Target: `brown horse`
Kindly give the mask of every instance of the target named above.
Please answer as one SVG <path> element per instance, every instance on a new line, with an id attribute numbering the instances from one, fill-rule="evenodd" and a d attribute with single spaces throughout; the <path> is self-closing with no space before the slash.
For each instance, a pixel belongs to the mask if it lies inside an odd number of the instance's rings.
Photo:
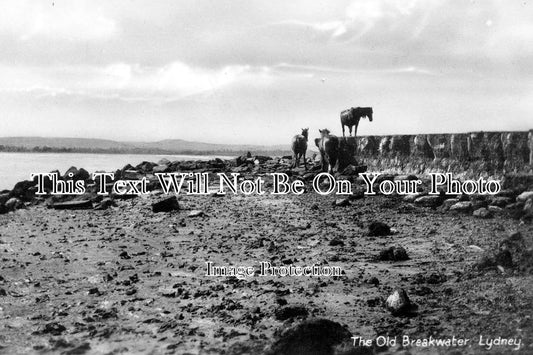
<path id="1" fill-rule="evenodd" d="M 292 167 L 296 167 L 299 166 L 299 162 L 301 157 L 303 157 L 304 165 L 305 169 L 307 169 L 306 154 L 308 138 L 308 128 L 304 128 L 306 129 L 302 129 L 302 133 L 293 137 L 292 144 L 292 150 L 294 155 Z"/>
<path id="2" fill-rule="evenodd" d="M 350 137 L 352 134 L 352 127 L 355 126 L 354 132 L 354 136 L 358 135 L 357 134 L 357 130 L 359 122 L 362 117 L 367 117 L 371 123 L 373 119 L 373 111 L 372 107 L 359 107 L 353 108 L 345 110 L 340 113 L 341 125 L 342 126 L 343 138 L 345 135 L 345 126 L 348 126 Z"/>
<path id="3" fill-rule="evenodd" d="M 315 144 L 318 148 L 320 152 L 321 158 L 322 171 L 326 171 L 331 174 L 333 173 L 333 169 L 337 162 L 339 155 L 339 140 L 337 136 L 331 135 L 329 129 L 319 130 L 321 137 L 315 139 Z"/>

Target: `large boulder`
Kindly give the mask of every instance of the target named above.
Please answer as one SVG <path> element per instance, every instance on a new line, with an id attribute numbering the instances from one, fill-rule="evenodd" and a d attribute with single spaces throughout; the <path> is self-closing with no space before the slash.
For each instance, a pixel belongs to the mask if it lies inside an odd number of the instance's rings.
<path id="1" fill-rule="evenodd" d="M 152 162 L 144 161 L 143 161 L 135 167 L 135 169 L 143 173 L 147 173 L 152 172 L 154 166 L 158 165 Z"/>
<path id="2" fill-rule="evenodd" d="M 380 251 L 379 255 L 377 257 L 378 260 L 383 261 L 402 261 L 407 260 L 409 259 L 406 249 L 401 246 L 394 246 L 387 248 Z"/>
<path id="3" fill-rule="evenodd" d="M 284 331 L 270 347 L 265 354 L 270 355 L 330 355 L 334 353 L 333 347 L 338 344 L 350 339 L 351 334 L 345 327 L 338 323 L 327 319 L 311 319 L 298 324 L 295 326 Z"/>
<path id="4" fill-rule="evenodd" d="M 422 196 L 415 199 L 414 202 L 419 205 L 426 207 L 436 207 L 442 204 L 443 200 L 443 198 L 439 195 L 425 195 L 427 196 Z"/>
<path id="5" fill-rule="evenodd" d="M 7 210 L 8 211 L 14 211 L 14 210 L 22 208 L 24 206 L 23 202 L 20 199 L 13 197 L 11 198 L 5 202 L 5 207 Z"/>
<path id="6" fill-rule="evenodd" d="M 501 207 L 504 207 L 509 204 L 513 202 L 512 198 L 503 196 L 495 196 L 491 198 L 490 205 Z"/>
<path id="7" fill-rule="evenodd" d="M 171 170 L 170 165 L 163 164 L 165 165 L 157 165 L 153 167 L 152 171 L 154 174 L 157 173 L 163 173 L 170 172 Z"/>
<path id="8" fill-rule="evenodd" d="M 88 171 L 83 168 L 77 169 L 76 167 L 72 166 L 66 171 L 63 177 L 64 180 L 72 180 L 76 181 L 81 180 L 86 181 L 90 179 L 90 175 Z"/>
<path id="9" fill-rule="evenodd" d="M 398 316 L 406 315 L 411 312 L 413 306 L 405 290 L 401 289 L 397 289 L 386 299 L 386 307 L 393 315 Z"/>
<path id="10" fill-rule="evenodd" d="M 16 197 L 22 200 L 23 201 L 30 201 L 34 196 L 36 191 L 35 187 L 37 183 L 36 179 L 35 181 L 24 180 L 24 181 L 17 182 L 14 187 L 11 191 L 10 193 L 10 197 Z"/>
<path id="11" fill-rule="evenodd" d="M 170 165 L 171 163 L 168 159 L 164 158 L 160 159 L 157 163 L 159 165 Z"/>
<path id="12" fill-rule="evenodd" d="M 377 221 L 373 221 L 368 227 L 369 231 L 368 235 L 371 236 L 386 236 L 391 234 L 391 231 L 390 227 L 386 224 L 382 222 Z"/>
<path id="13" fill-rule="evenodd" d="M 492 212 L 486 208 L 482 207 L 482 208 L 477 209 L 473 212 L 473 216 L 475 217 L 484 219 L 492 217 Z"/>
<path id="14" fill-rule="evenodd" d="M 141 173 L 135 170 L 126 170 L 121 172 L 121 178 L 127 180 L 140 180 L 142 179 L 144 175 Z"/>
<path id="15" fill-rule="evenodd" d="M 454 204 L 450 207 L 450 211 L 463 212 L 468 212 L 472 210 L 473 209 L 473 205 L 472 202 L 468 201 L 462 201 Z"/>
<path id="16" fill-rule="evenodd" d="M 152 204 L 152 210 L 154 213 L 163 212 L 169 212 L 177 210 L 179 210 L 179 204 L 177 199 L 175 195 L 170 197 L 162 200 Z"/>

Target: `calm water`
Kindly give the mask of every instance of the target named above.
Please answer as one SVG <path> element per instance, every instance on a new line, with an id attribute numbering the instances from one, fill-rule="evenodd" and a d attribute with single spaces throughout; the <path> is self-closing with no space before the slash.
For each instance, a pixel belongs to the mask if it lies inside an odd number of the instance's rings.
<path id="1" fill-rule="evenodd" d="M 73 166 L 86 169 L 90 173 L 97 171 L 103 171 L 112 172 L 123 167 L 128 163 L 135 166 L 143 161 L 148 161 L 157 163 L 160 159 L 165 158 L 171 161 L 180 160 L 206 160 L 213 159 L 217 157 L 223 158 L 230 158 L 232 157 L 214 156 L 164 155 L 113 154 L 96 154 L 74 153 L 8 153 L 0 152 L 0 190 L 5 189 L 10 189 L 14 186 L 16 182 L 23 180 L 31 180 L 31 173 L 45 173 L 57 169 L 62 174 L 69 168 Z"/>

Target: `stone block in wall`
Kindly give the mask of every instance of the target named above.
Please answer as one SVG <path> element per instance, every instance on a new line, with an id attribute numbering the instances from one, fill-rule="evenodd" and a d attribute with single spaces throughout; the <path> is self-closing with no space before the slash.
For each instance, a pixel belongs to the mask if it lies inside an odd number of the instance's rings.
<path id="1" fill-rule="evenodd" d="M 485 152 L 486 148 L 484 144 L 484 136 L 483 132 L 472 132 L 468 134 L 467 141 L 467 146 L 469 158 L 472 160 L 483 160 L 486 156 Z"/>
<path id="2" fill-rule="evenodd" d="M 505 169 L 509 171 L 514 170 L 519 170 L 523 165 L 528 163 L 530 159 L 529 136 L 527 132 L 505 132 L 501 134 L 501 138 L 503 154 L 505 160 L 504 165 Z"/>
<path id="3" fill-rule="evenodd" d="M 433 159 L 434 157 L 433 151 L 427 139 L 427 135 L 416 135 L 413 139 L 413 147 L 411 150 L 412 154 L 411 155 L 415 157 L 429 158 Z"/>
<path id="4" fill-rule="evenodd" d="M 449 134 L 431 134 L 427 136 L 427 141 L 433 152 L 434 157 L 439 159 L 446 158 L 450 156 L 450 149 Z"/>
<path id="5" fill-rule="evenodd" d="M 450 139 L 450 154 L 451 158 L 461 161 L 468 159 L 468 134 L 451 134 Z"/>
<path id="6" fill-rule="evenodd" d="M 484 153 L 486 154 L 485 160 L 489 162 L 490 164 L 489 170 L 500 170 L 503 168 L 504 160 L 504 155 L 502 141 L 501 136 L 503 135 L 499 132 L 485 132 L 483 138 L 484 144 L 486 145 L 486 149 Z"/>
<path id="7" fill-rule="evenodd" d="M 447 171 L 459 173 L 469 176 L 491 175 L 497 173 L 531 173 L 532 169 L 528 162 L 533 159 L 533 130 L 526 132 L 475 132 L 460 134 L 404 135 L 380 136 L 366 136 L 351 138 L 345 149 L 348 158 L 355 148 L 355 158 L 361 157 L 365 159 L 364 164 L 375 170 L 401 173 L 426 173 L 430 171 Z"/>
<path id="8" fill-rule="evenodd" d="M 383 156 L 388 155 L 388 154 L 390 151 L 390 146 L 391 136 L 382 136 L 380 141 L 379 144 L 379 152 L 381 156 Z"/>
<path id="9" fill-rule="evenodd" d="M 397 156 L 408 156 L 410 153 L 410 139 L 409 141 L 410 136 L 408 135 L 394 135 L 396 136 L 392 136 L 390 143 L 390 148 L 392 155 Z"/>
<path id="10" fill-rule="evenodd" d="M 357 153 L 358 155 L 367 156 L 373 156 L 377 155 L 379 146 L 379 144 L 375 136 L 365 136 L 357 138 L 357 142 L 358 148 Z"/>
<path id="11" fill-rule="evenodd" d="M 493 171 L 502 169 L 504 164 L 504 154 L 501 136 L 501 132 L 470 132 L 467 138 L 468 154 L 471 162 L 483 162 L 483 166 L 479 168 L 485 171 Z"/>

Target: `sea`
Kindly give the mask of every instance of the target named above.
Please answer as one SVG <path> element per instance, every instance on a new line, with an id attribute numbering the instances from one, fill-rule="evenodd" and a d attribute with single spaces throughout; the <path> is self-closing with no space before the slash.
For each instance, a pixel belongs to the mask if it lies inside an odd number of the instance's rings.
<path id="1" fill-rule="evenodd" d="M 232 159 L 232 156 L 190 155 L 118 154 L 99 154 L 77 153 L 16 153 L 0 152 L 0 191 L 6 189 L 12 189 L 17 182 L 24 180 L 32 180 L 31 173 L 46 173 L 57 169 L 62 174 L 72 166 L 79 168 L 83 168 L 90 173 L 98 171 L 114 172 L 128 164 L 135 166 L 144 161 L 155 162 L 155 163 L 164 158 L 170 161 L 203 160 L 209 160 L 217 158 L 226 159 Z"/>

